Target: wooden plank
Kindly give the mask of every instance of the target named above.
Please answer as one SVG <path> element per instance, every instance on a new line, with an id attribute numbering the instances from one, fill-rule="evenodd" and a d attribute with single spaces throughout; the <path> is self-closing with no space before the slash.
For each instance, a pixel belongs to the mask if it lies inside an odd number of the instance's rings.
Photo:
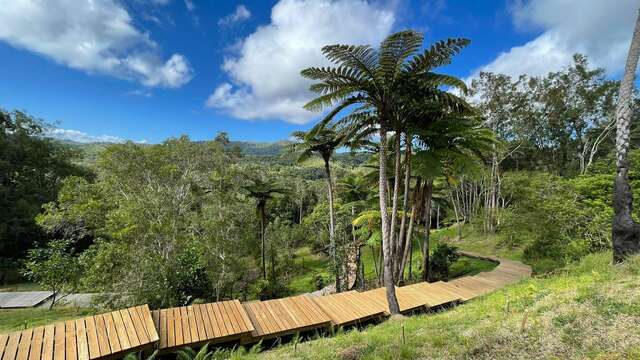
<path id="1" fill-rule="evenodd" d="M 129 348 L 137 348 L 140 344 L 134 325 L 129 312 L 125 309 L 118 311 L 122 320 L 123 326 L 128 338 L 129 342 Z"/>
<path id="2" fill-rule="evenodd" d="M 82 318 L 75 321 L 76 336 L 77 348 L 77 358 L 80 360 L 89 360 L 89 351 L 88 338 L 85 324 L 85 320 L 86 319 Z"/>
<path id="3" fill-rule="evenodd" d="M 208 308 L 206 304 L 201 304 L 203 305 L 197 306 L 197 308 L 200 313 L 200 314 L 205 331 L 207 340 L 208 339 L 213 339 L 216 337 L 212 326 L 211 320 L 208 313 Z"/>
<path id="4" fill-rule="evenodd" d="M 173 320 L 175 328 L 175 346 L 183 345 L 185 343 L 183 335 L 183 329 L 182 324 L 181 313 L 179 308 L 173 308 Z"/>
<path id="5" fill-rule="evenodd" d="M 65 360 L 65 322 L 61 322 L 56 324 L 55 328 L 54 341 L 54 360 Z"/>
<path id="6" fill-rule="evenodd" d="M 133 308 L 129 308 L 128 310 L 131 321 L 133 324 L 133 328 L 135 331 L 136 336 L 140 345 L 144 345 L 150 343 L 146 328 L 139 316 L 137 307 Z"/>
<path id="7" fill-rule="evenodd" d="M 184 344 L 188 344 L 191 343 L 191 335 L 188 317 L 188 315 L 186 307 L 180 307 L 179 310 L 181 318 L 182 328 L 182 334 L 184 342 Z"/>
<path id="8" fill-rule="evenodd" d="M 167 310 L 163 309 L 161 310 L 156 310 L 158 311 L 154 312 L 158 314 L 158 319 L 159 319 L 158 323 L 159 331 L 158 329 L 159 337 L 159 348 L 162 349 L 167 347 L 168 346 L 167 341 L 167 335 L 168 337 L 167 328 Z"/>
<path id="9" fill-rule="evenodd" d="M 204 316 L 202 315 L 202 311 L 203 305 L 194 305 L 193 308 L 196 326 L 198 333 L 198 337 L 200 341 L 209 340 L 210 338 L 207 333 L 205 326 Z"/>
<path id="10" fill-rule="evenodd" d="M 29 352 L 33 333 L 33 329 L 28 329 L 21 332 L 20 343 L 19 341 L 18 349 L 16 357 L 16 360 L 28 360 Z"/>
<path id="11" fill-rule="evenodd" d="M 112 343 L 111 339 L 109 329 L 104 316 L 100 315 L 94 316 L 94 321 L 96 325 L 96 331 L 98 339 L 98 343 L 100 352 L 100 356 L 106 356 L 114 352 L 114 353 L 120 350 L 119 344 L 114 328 L 114 339 Z"/>
<path id="12" fill-rule="evenodd" d="M 65 340 L 65 360 L 74 360 L 78 359 L 77 354 L 77 349 L 75 327 L 75 323 L 72 319 L 65 322 L 65 333 L 66 331 Z"/>
<path id="13" fill-rule="evenodd" d="M 232 330 L 231 334 L 236 334 L 241 333 L 238 323 L 238 320 L 236 319 L 229 301 L 222 301 L 223 305 L 228 322 L 231 326 Z"/>
<path id="14" fill-rule="evenodd" d="M 155 324 L 151 316 L 151 312 L 148 306 L 146 304 L 139 307 L 139 311 L 141 312 L 141 320 L 146 326 L 149 342 L 155 342 L 159 340 L 159 336 L 158 332 L 155 327 Z"/>
<path id="15" fill-rule="evenodd" d="M 14 360 L 17 354 L 20 339 L 21 335 L 21 332 L 14 332 L 10 334 L 8 339 L 7 344 L 4 350 L 2 360 Z"/>
<path id="16" fill-rule="evenodd" d="M 100 357 L 100 348 L 96 326 L 95 321 L 95 317 L 91 316 L 85 319 L 85 325 L 87 333 L 87 340 L 89 355 L 89 359 L 95 359 Z"/>
<path id="17" fill-rule="evenodd" d="M 121 351 L 124 351 L 132 347 L 127 334 L 123 320 L 119 311 L 115 311 L 111 313 L 111 314 L 115 328 L 121 348 Z"/>
<path id="18" fill-rule="evenodd" d="M 188 322 L 189 326 L 191 343 L 196 343 L 200 341 L 198 332 L 197 327 L 194 310 L 192 305 L 186 307 L 187 317 Z"/>
<path id="19" fill-rule="evenodd" d="M 116 328 L 115 319 L 114 321 L 113 313 L 105 313 L 107 314 L 102 314 L 102 316 L 107 334 L 108 338 L 108 342 L 110 349 L 110 353 L 114 354 L 128 347 L 124 344 L 120 342 L 120 337 Z M 101 350 L 102 352 L 102 345 Z"/>
<path id="20" fill-rule="evenodd" d="M 234 299 L 234 303 L 238 310 L 242 318 L 245 325 L 245 329 L 249 332 L 254 331 L 253 326 L 244 308 L 240 302 L 241 301 L 235 300 Z"/>
<path id="21" fill-rule="evenodd" d="M 9 336 L 9 334 L 0 334 L 0 359 L 3 359 L 3 354 L 6 347 Z"/>
<path id="22" fill-rule="evenodd" d="M 54 357 L 54 345 L 55 325 L 52 324 L 45 326 L 43 338 L 42 354 L 41 358 L 44 360 L 52 360 Z"/>
<path id="23" fill-rule="evenodd" d="M 224 337 L 230 334 L 226 326 L 225 321 L 221 314 L 220 303 L 213 303 L 212 306 L 216 320 L 216 323 L 221 333 L 221 337 Z"/>
<path id="24" fill-rule="evenodd" d="M 255 338 L 265 333 L 262 328 L 261 326 L 261 322 L 259 321 L 252 308 L 254 304 L 246 303 L 242 305 L 244 307 L 247 314 L 254 327 L 254 332 L 253 330 L 252 334 Z"/>
<path id="25" fill-rule="evenodd" d="M 39 326 L 39 327 L 34 328 L 30 346 L 29 360 L 37 360 L 41 359 L 43 344 L 44 330 L 44 326 Z"/>
<path id="26" fill-rule="evenodd" d="M 164 310 L 161 310 L 166 313 L 167 329 L 167 347 L 172 347 L 176 345 L 176 329 L 174 317 L 174 313 L 173 309 L 168 309 Z"/>
<path id="27" fill-rule="evenodd" d="M 213 305 L 209 303 L 205 305 L 209 319 L 209 323 L 211 324 L 211 328 L 214 334 L 214 337 L 221 337 L 222 335 L 221 331 L 218 326 L 217 321 L 213 307 Z"/>

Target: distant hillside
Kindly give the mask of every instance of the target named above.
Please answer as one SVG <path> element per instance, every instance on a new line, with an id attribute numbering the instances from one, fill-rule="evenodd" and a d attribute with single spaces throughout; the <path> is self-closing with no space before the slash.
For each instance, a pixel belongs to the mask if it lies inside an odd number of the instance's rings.
<path id="1" fill-rule="evenodd" d="M 292 143 L 289 141 L 284 140 L 270 143 L 264 142 L 231 141 L 228 147 L 230 148 L 235 146 L 239 146 L 243 154 L 253 156 L 276 156 L 280 155 L 287 145 Z"/>
<path id="2" fill-rule="evenodd" d="M 270 143 L 265 142 L 231 141 L 227 147 L 229 149 L 238 146 L 241 150 L 243 155 L 251 157 L 258 157 L 271 158 L 271 161 L 276 161 L 284 163 L 289 163 L 295 160 L 289 156 L 282 157 L 291 141 L 282 140 Z M 107 147 L 114 144 L 105 142 L 83 143 L 67 140 L 56 140 L 77 149 L 83 153 L 83 157 L 80 163 L 87 165 L 94 164 L 100 153 Z M 357 166 L 368 160 L 369 154 L 363 153 L 354 154 L 347 152 L 336 154 L 335 159 L 347 165 L 353 166 Z"/>

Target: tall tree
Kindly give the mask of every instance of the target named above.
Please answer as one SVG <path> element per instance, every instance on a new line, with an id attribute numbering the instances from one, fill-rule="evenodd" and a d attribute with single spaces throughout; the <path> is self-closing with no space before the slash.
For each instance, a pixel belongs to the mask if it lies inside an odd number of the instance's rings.
<path id="1" fill-rule="evenodd" d="M 320 95 L 304 106 L 310 110 L 320 110 L 326 107 L 333 107 L 321 123 L 330 122 L 338 113 L 347 108 L 353 109 L 352 113 L 340 119 L 340 123 L 377 131 L 379 138 L 379 201 L 381 220 L 382 246 L 384 257 L 384 281 L 390 312 L 394 314 L 400 313 L 395 291 L 393 250 L 397 246 L 392 242 L 390 220 L 387 208 L 387 145 L 388 132 L 396 130 L 398 122 L 402 115 L 403 94 L 407 89 L 416 88 L 423 90 L 423 98 L 432 100 L 448 106 L 456 106 L 464 101 L 437 86 L 442 84 L 458 86 L 462 83 L 458 79 L 431 72 L 435 68 L 450 63 L 453 56 L 470 42 L 466 39 L 450 39 L 436 43 L 421 53 L 418 53 L 423 43 L 423 35 L 415 31 L 409 30 L 392 34 L 382 41 L 378 50 L 368 45 L 332 45 L 322 48 L 323 54 L 337 67 L 314 67 L 303 70 L 302 75 L 317 82 L 311 85 L 311 90 Z M 395 210 L 397 210 L 397 190 L 398 186 L 394 186 Z M 401 150 L 396 145 L 396 152 Z"/>
<path id="2" fill-rule="evenodd" d="M 341 292 L 340 269 L 337 256 L 335 233 L 334 194 L 334 190 L 330 162 L 332 157 L 337 149 L 345 145 L 350 136 L 349 132 L 338 132 L 331 126 L 322 123 L 321 126 L 315 128 L 308 132 L 297 131 L 292 134 L 298 141 L 290 146 L 294 151 L 299 152 L 298 162 L 304 162 L 315 154 L 319 155 L 323 160 L 327 183 L 329 207 L 329 222 L 330 252 L 333 262 L 335 277 L 336 292 Z"/>
<path id="3" fill-rule="evenodd" d="M 632 100 L 635 83 L 635 74 L 640 54 L 640 12 L 639 12 L 633 33 L 623 78 L 620 86 L 616 114 L 616 175 L 614 183 L 614 215 L 612 229 L 613 258 L 615 262 L 620 262 L 628 255 L 640 252 L 640 225 L 633 220 L 632 213 L 633 199 L 628 177 L 629 165 L 630 126 L 632 115 Z"/>
<path id="4" fill-rule="evenodd" d="M 243 186 L 243 189 L 248 192 L 249 196 L 253 197 L 256 201 L 256 208 L 260 223 L 260 235 L 261 251 L 262 271 L 263 279 L 266 279 L 266 254 L 265 233 L 267 222 L 266 206 L 268 201 L 272 199 L 277 194 L 284 194 L 288 191 L 284 188 L 280 187 L 272 180 L 267 180 L 260 178 L 252 179 L 250 184 Z"/>

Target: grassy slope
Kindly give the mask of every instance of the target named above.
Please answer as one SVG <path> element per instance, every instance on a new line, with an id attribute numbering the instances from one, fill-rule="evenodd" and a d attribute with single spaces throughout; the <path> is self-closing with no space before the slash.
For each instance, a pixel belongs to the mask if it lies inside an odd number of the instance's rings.
<path id="1" fill-rule="evenodd" d="M 12 309 L 0 310 L 0 333 L 4 333 L 8 332 L 51 323 L 58 321 L 82 317 L 88 314 L 91 314 L 91 310 L 86 309 L 64 308 L 55 308 L 50 311 L 46 308 L 28 308 L 26 309 Z"/>
<path id="2" fill-rule="evenodd" d="M 316 290 L 313 278 L 315 274 L 321 274 L 324 278 L 326 282 L 330 282 L 329 265 L 329 259 L 325 256 L 312 253 L 310 248 L 306 247 L 301 247 L 296 253 L 295 264 L 299 275 L 295 276 L 289 284 L 289 288 L 295 293 L 311 292 Z M 491 262 L 467 257 L 461 257 L 458 261 L 451 266 L 450 273 L 451 278 L 460 276 L 471 275 L 494 268 L 495 264 Z M 362 260 L 364 264 L 365 274 L 366 281 L 373 281 L 376 277 L 376 272 L 373 255 L 370 247 L 366 246 L 362 248 Z M 416 239 L 413 248 L 413 276 L 418 277 L 418 265 L 421 261 L 422 257 L 420 249 Z M 434 248 L 438 240 L 444 238 L 435 231 L 433 236 L 435 240 L 431 242 L 431 247 Z M 379 261 L 379 248 L 374 248 L 376 253 L 375 258 Z M 409 274 L 408 265 L 405 270 L 406 274 Z"/>
<path id="3" fill-rule="evenodd" d="M 623 266 L 610 266 L 611 253 L 589 255 L 579 263 L 545 276 L 526 280 L 447 311 L 410 317 L 403 320 L 394 320 L 359 331 L 352 331 L 329 338 L 325 338 L 298 344 L 296 352 L 291 343 L 275 350 L 236 357 L 276 359 L 290 358 L 307 359 L 370 359 L 463 358 L 486 359 L 543 358 L 579 358 L 634 359 L 640 357 L 640 257 L 632 258 Z M 404 328 L 406 343 L 402 342 L 402 328 Z"/>

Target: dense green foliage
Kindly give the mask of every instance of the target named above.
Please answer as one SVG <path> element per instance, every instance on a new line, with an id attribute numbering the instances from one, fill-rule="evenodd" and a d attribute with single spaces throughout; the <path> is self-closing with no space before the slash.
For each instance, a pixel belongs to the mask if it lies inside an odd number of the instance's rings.
<path id="1" fill-rule="evenodd" d="M 15 261 L 25 255 L 28 249 L 44 243 L 47 237 L 34 221 L 42 205 L 55 199 L 62 180 L 69 175 L 87 176 L 86 172 L 70 162 L 79 154 L 68 147 L 47 139 L 41 138 L 45 124 L 21 111 L 7 112 L 0 110 L 0 210 L 0 271 L 0 283 L 5 282 L 5 268 L 15 265 Z"/>

